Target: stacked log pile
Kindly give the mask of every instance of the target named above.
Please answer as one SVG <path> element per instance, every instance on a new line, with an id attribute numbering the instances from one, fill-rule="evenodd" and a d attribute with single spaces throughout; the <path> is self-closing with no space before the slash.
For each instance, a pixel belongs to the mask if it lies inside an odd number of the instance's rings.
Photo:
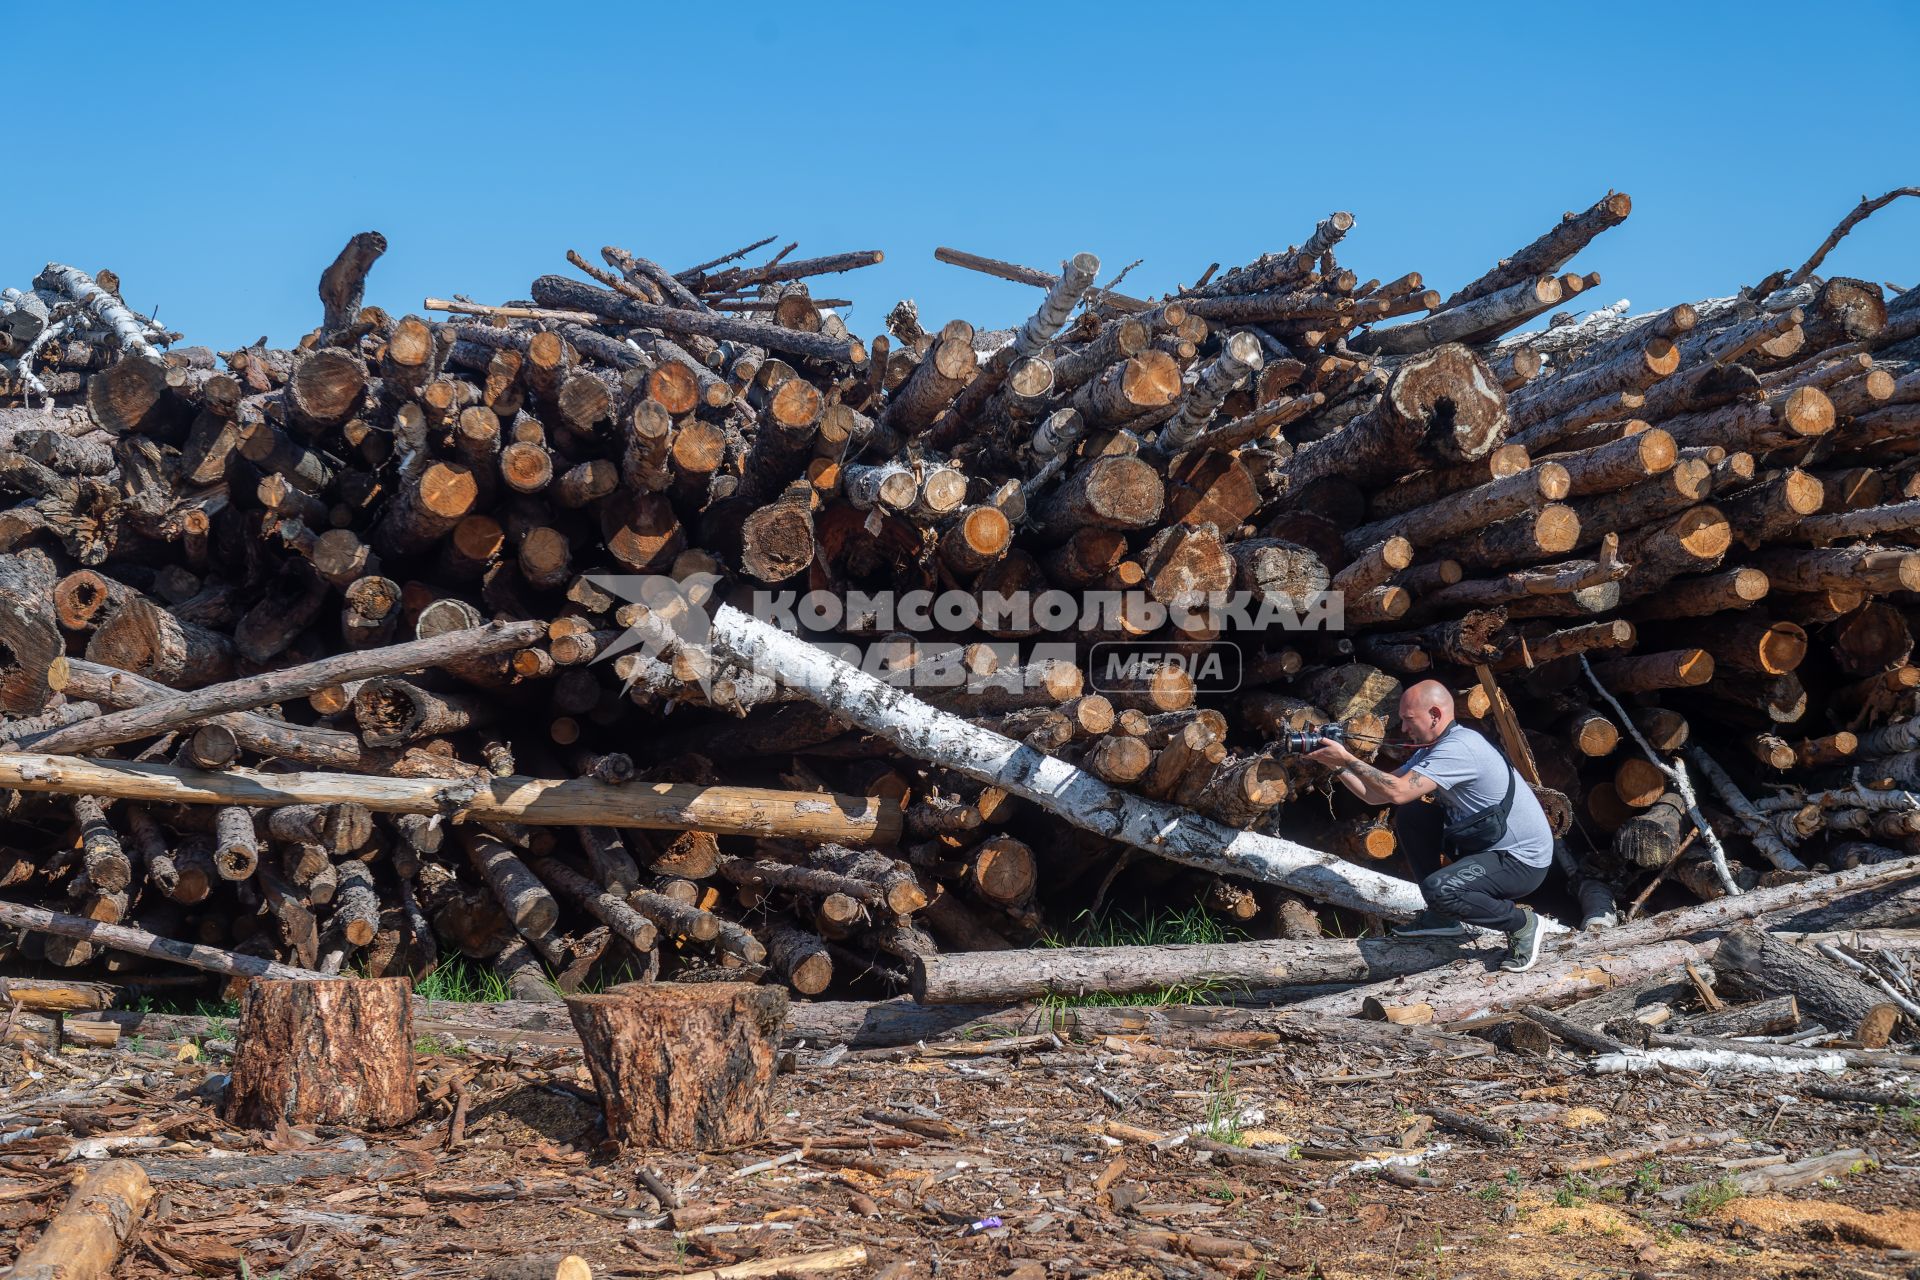
<path id="1" fill-rule="evenodd" d="M 1008 738 L 1125 794 L 1406 877 L 1391 825 L 1279 745 L 1285 733 L 1339 722 L 1362 753 L 1398 760 L 1393 711 L 1404 683 L 1437 677 L 1535 785 L 1564 839 L 1567 889 L 1588 921 L 1920 851 L 1920 667 L 1911 662 L 1920 503 L 1920 290 L 1816 274 L 1826 253 L 1721 298 L 1630 316 L 1569 264 L 1631 206 L 1614 192 L 1448 295 L 1411 271 L 1384 282 L 1341 265 L 1354 217 L 1332 213 L 1299 245 L 1146 300 L 1101 284 L 1089 253 L 1048 272 L 941 249 L 941 259 L 1038 288 L 1041 301 L 1013 331 L 925 325 L 909 302 L 863 341 L 819 282 L 881 260 L 878 251 L 746 263 L 761 244 L 676 273 L 612 246 L 500 305 L 441 298 L 399 318 L 363 300 L 383 237 L 357 235 L 321 277 L 322 324 L 291 349 L 187 347 L 121 302 L 117 279 L 57 265 L 0 299 L 1 705 L 12 750 L 149 764 L 142 790 L 11 784 L 0 895 L 300 969 L 417 975 L 454 952 L 491 964 L 523 995 L 597 976 L 756 971 L 811 996 L 838 982 L 898 987 L 931 954 L 1025 946 L 1102 903 L 1196 902 L 1255 934 L 1316 937 L 1316 900 L 1403 914 L 1363 877 L 1296 874 L 1147 843 L 902 739 L 674 627 L 753 592 L 1123 595 L 1064 634 L 1004 616 L 928 631 L 852 609 L 829 628 L 883 674 L 996 743 Z M 471 804 L 502 778 L 527 776 L 678 796 L 739 784 L 818 794 L 883 815 L 837 833 L 795 815 L 722 823 L 658 813 L 644 823 Z M 1153 611 L 1236 589 L 1274 610 L 1306 610 L 1331 589 L 1345 612 L 1338 629 L 1181 629 Z M 54 966 L 134 964 L 97 941 L 32 934 L 20 947 Z M 1189 660 L 1116 676 L 1101 654 L 1134 639 Z M 261 774 L 325 797 L 298 803 L 262 796 Z M 1233 689 L 1210 686 L 1204 656 L 1232 652 Z M 394 800 L 406 778 L 437 783 L 432 803 Z M 179 805 L 159 774 L 200 789 Z"/>

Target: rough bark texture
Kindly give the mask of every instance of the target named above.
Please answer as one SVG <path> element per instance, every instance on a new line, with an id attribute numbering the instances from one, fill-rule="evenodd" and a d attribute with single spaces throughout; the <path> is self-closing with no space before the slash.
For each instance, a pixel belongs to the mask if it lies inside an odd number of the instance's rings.
<path id="1" fill-rule="evenodd" d="M 33 1244 L 21 1251 L 6 1274 L 9 1280 L 104 1280 L 111 1275 L 122 1248 L 139 1222 L 154 1193 L 149 1177 L 141 1165 L 129 1159 L 112 1159 L 83 1170 L 57 1214 Z"/>
<path id="2" fill-rule="evenodd" d="M 766 1123 L 787 998 L 781 989 L 734 983 L 702 984 L 627 984 L 602 994 L 568 997 L 567 1006 L 586 1052 L 587 1063 L 601 1097 L 609 1135 L 625 1148 L 699 1152 L 747 1145 L 759 1137 Z"/>
<path id="3" fill-rule="evenodd" d="M 227 1120 L 245 1127 L 272 1130 L 278 1125 L 338 1124 L 374 1128 L 396 1127 L 412 1119 L 418 1108 L 413 1051 L 414 1040 L 409 981 L 400 977 L 326 982 L 259 980 L 250 984 L 242 1003 L 237 1049 L 224 1111 Z"/>

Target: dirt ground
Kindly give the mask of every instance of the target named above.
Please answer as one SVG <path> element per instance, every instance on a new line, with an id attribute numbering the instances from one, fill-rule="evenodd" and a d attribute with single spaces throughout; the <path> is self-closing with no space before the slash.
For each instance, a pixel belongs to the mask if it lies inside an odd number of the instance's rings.
<path id="1" fill-rule="evenodd" d="M 667 1276 L 747 1260 L 863 1245 L 868 1259 L 843 1277 L 1367 1277 L 1920 1277 L 1920 1109 L 1821 1102 L 1798 1088 L 1808 1077 L 1591 1075 L 1573 1058 L 1521 1059 L 1468 1039 L 1352 1046 L 1320 1033 L 1060 1042 L 1050 1035 L 879 1051 L 799 1048 L 779 1082 L 775 1120 L 752 1148 L 698 1156 L 621 1155 L 608 1148 L 579 1054 L 544 1045 L 504 1052 L 435 1052 L 421 1058 L 423 1115 L 404 1132 L 371 1135 L 330 1128 L 251 1135 L 228 1127 L 211 1104 L 223 1083 L 224 1045 L 128 1036 L 115 1050 L 0 1048 L 0 1243 L 0 1258 L 37 1235 L 77 1167 L 111 1153 L 141 1160 L 159 1192 L 115 1274 L 122 1276 L 362 1277 L 480 1276 L 506 1260 L 574 1252 L 604 1276 Z M 1827 1181 L 1795 1191 L 1741 1193 L 1733 1180 L 1814 1155 L 1862 1150 Z M 1475 1136 L 1435 1122 L 1426 1105 L 1469 1114 L 1500 1132 Z M 1900 1076 L 1851 1071 L 1844 1084 L 1899 1089 Z M 665 1212 L 640 1177 L 644 1168 L 681 1206 Z M 1651 1157 L 1634 1149 L 1693 1138 L 1695 1149 Z M 1574 1174 L 1565 1165 L 1607 1152 L 1616 1163 Z"/>

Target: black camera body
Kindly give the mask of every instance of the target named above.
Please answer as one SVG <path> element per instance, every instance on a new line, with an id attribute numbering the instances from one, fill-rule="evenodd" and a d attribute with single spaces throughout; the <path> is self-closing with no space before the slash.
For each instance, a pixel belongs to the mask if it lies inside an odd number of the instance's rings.
<path id="1" fill-rule="evenodd" d="M 1346 726 L 1336 722 L 1330 722 L 1316 729 L 1289 731 L 1282 734 L 1275 744 L 1275 749 L 1284 754 L 1303 754 L 1311 752 L 1330 741 L 1344 743 L 1346 736 Z"/>

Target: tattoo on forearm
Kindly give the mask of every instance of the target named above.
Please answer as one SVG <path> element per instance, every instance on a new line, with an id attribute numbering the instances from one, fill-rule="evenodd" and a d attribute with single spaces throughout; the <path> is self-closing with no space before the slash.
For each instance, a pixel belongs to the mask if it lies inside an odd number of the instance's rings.
<path id="1" fill-rule="evenodd" d="M 1363 761 L 1356 760 L 1351 763 L 1350 768 L 1353 776 L 1364 783 L 1371 789 L 1383 792 L 1391 789 L 1395 780 L 1393 775 Z"/>

